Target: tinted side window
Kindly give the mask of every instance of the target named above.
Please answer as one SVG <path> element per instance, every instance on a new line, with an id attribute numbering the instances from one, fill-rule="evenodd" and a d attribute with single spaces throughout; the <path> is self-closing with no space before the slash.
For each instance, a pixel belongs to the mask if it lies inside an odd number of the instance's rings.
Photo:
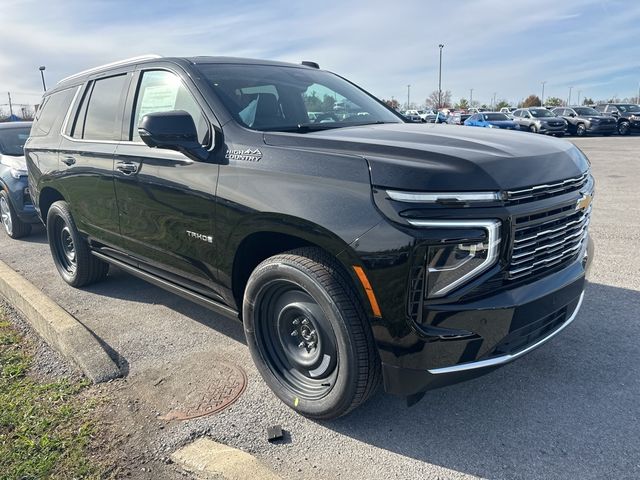
<path id="1" fill-rule="evenodd" d="M 208 135 L 209 131 L 208 122 L 194 98 L 184 85 L 178 76 L 168 71 L 156 70 L 143 72 L 137 95 L 134 115 L 131 127 L 130 140 L 141 141 L 137 128 L 143 116 L 150 113 L 177 110 L 183 110 L 190 114 L 197 129 L 199 142 L 203 145 L 208 144 Z"/>
<path id="2" fill-rule="evenodd" d="M 127 81 L 127 75 L 124 74 L 95 81 L 90 95 L 83 121 L 82 114 L 78 119 L 79 123 L 74 130 L 74 136 L 85 139 L 98 140 L 120 140 L 121 134 L 121 127 L 119 119 L 121 118 L 121 102 L 123 90 Z"/>
<path id="3" fill-rule="evenodd" d="M 51 132 L 55 133 L 57 131 L 54 126 L 60 127 L 65 117 L 76 90 L 75 88 L 70 88 L 65 90 L 54 93 L 44 98 L 42 104 L 39 108 L 34 120 L 31 132 L 31 136 L 46 136 Z"/>

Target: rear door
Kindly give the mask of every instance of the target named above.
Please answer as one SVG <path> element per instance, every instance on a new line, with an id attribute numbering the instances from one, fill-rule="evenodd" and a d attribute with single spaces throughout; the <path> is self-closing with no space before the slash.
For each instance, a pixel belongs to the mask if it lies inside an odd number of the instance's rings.
<path id="1" fill-rule="evenodd" d="M 203 108 L 204 101 L 183 72 L 173 67 L 146 67 L 137 71 L 128 95 L 125 120 L 126 138 L 117 148 L 115 160 L 115 186 L 120 218 L 120 229 L 125 247 L 143 269 L 217 299 L 214 283 L 214 236 L 215 192 L 218 175 L 218 165 L 214 163 L 197 162 L 176 151 L 151 148 L 142 142 L 136 128 L 144 114 L 182 109 L 191 115 L 198 130 L 200 142 L 207 147 L 212 144 L 213 129 Z"/>
<path id="2" fill-rule="evenodd" d="M 60 178 L 58 184 L 70 207 L 79 230 L 104 243 L 117 244 L 119 239 L 119 220 L 113 180 L 113 166 L 115 149 L 121 138 L 123 109 L 132 72 L 121 71 L 90 80 L 85 85 L 76 108 L 65 126 L 59 152 Z"/>

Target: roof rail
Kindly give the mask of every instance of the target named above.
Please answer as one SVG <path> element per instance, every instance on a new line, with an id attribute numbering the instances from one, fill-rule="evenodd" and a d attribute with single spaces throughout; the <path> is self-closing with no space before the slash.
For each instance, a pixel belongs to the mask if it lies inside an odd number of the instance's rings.
<path id="1" fill-rule="evenodd" d="M 84 70 L 75 74 L 68 76 L 58 81 L 57 84 L 59 84 L 72 79 L 78 77 L 94 72 L 111 67 L 122 66 L 141 61 L 153 59 L 162 58 L 160 55 L 154 54 L 148 54 L 129 58 L 94 67 L 89 69 Z"/>

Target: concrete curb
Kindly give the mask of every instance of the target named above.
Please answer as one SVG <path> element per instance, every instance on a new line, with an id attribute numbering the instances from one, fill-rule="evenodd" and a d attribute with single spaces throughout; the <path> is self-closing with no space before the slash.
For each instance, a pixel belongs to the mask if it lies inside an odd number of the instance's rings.
<path id="1" fill-rule="evenodd" d="M 67 358 L 73 361 L 93 383 L 100 383 L 116 378 L 120 376 L 120 370 L 93 334 L 86 327 L 27 280 L 0 260 L 0 293 L 16 308 L 20 311 L 28 322 L 47 343 Z"/>
<path id="2" fill-rule="evenodd" d="M 281 480 L 281 477 L 265 466 L 256 458 L 248 453 L 208 439 L 201 438 L 173 453 L 170 458 L 185 470 L 194 474 L 201 479 L 245 480 L 249 479 L 272 480 Z"/>

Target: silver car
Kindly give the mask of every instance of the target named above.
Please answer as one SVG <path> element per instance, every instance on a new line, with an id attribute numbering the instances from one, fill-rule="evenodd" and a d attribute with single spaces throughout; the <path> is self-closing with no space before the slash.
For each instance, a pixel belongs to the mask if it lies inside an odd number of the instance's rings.
<path id="1" fill-rule="evenodd" d="M 540 107 L 531 107 L 519 109 L 513 112 L 513 121 L 517 123 L 521 130 L 528 130 L 533 133 L 549 134 L 559 136 L 563 136 L 566 132 L 568 125 L 566 121 L 562 118 L 557 116 L 546 108 Z"/>

